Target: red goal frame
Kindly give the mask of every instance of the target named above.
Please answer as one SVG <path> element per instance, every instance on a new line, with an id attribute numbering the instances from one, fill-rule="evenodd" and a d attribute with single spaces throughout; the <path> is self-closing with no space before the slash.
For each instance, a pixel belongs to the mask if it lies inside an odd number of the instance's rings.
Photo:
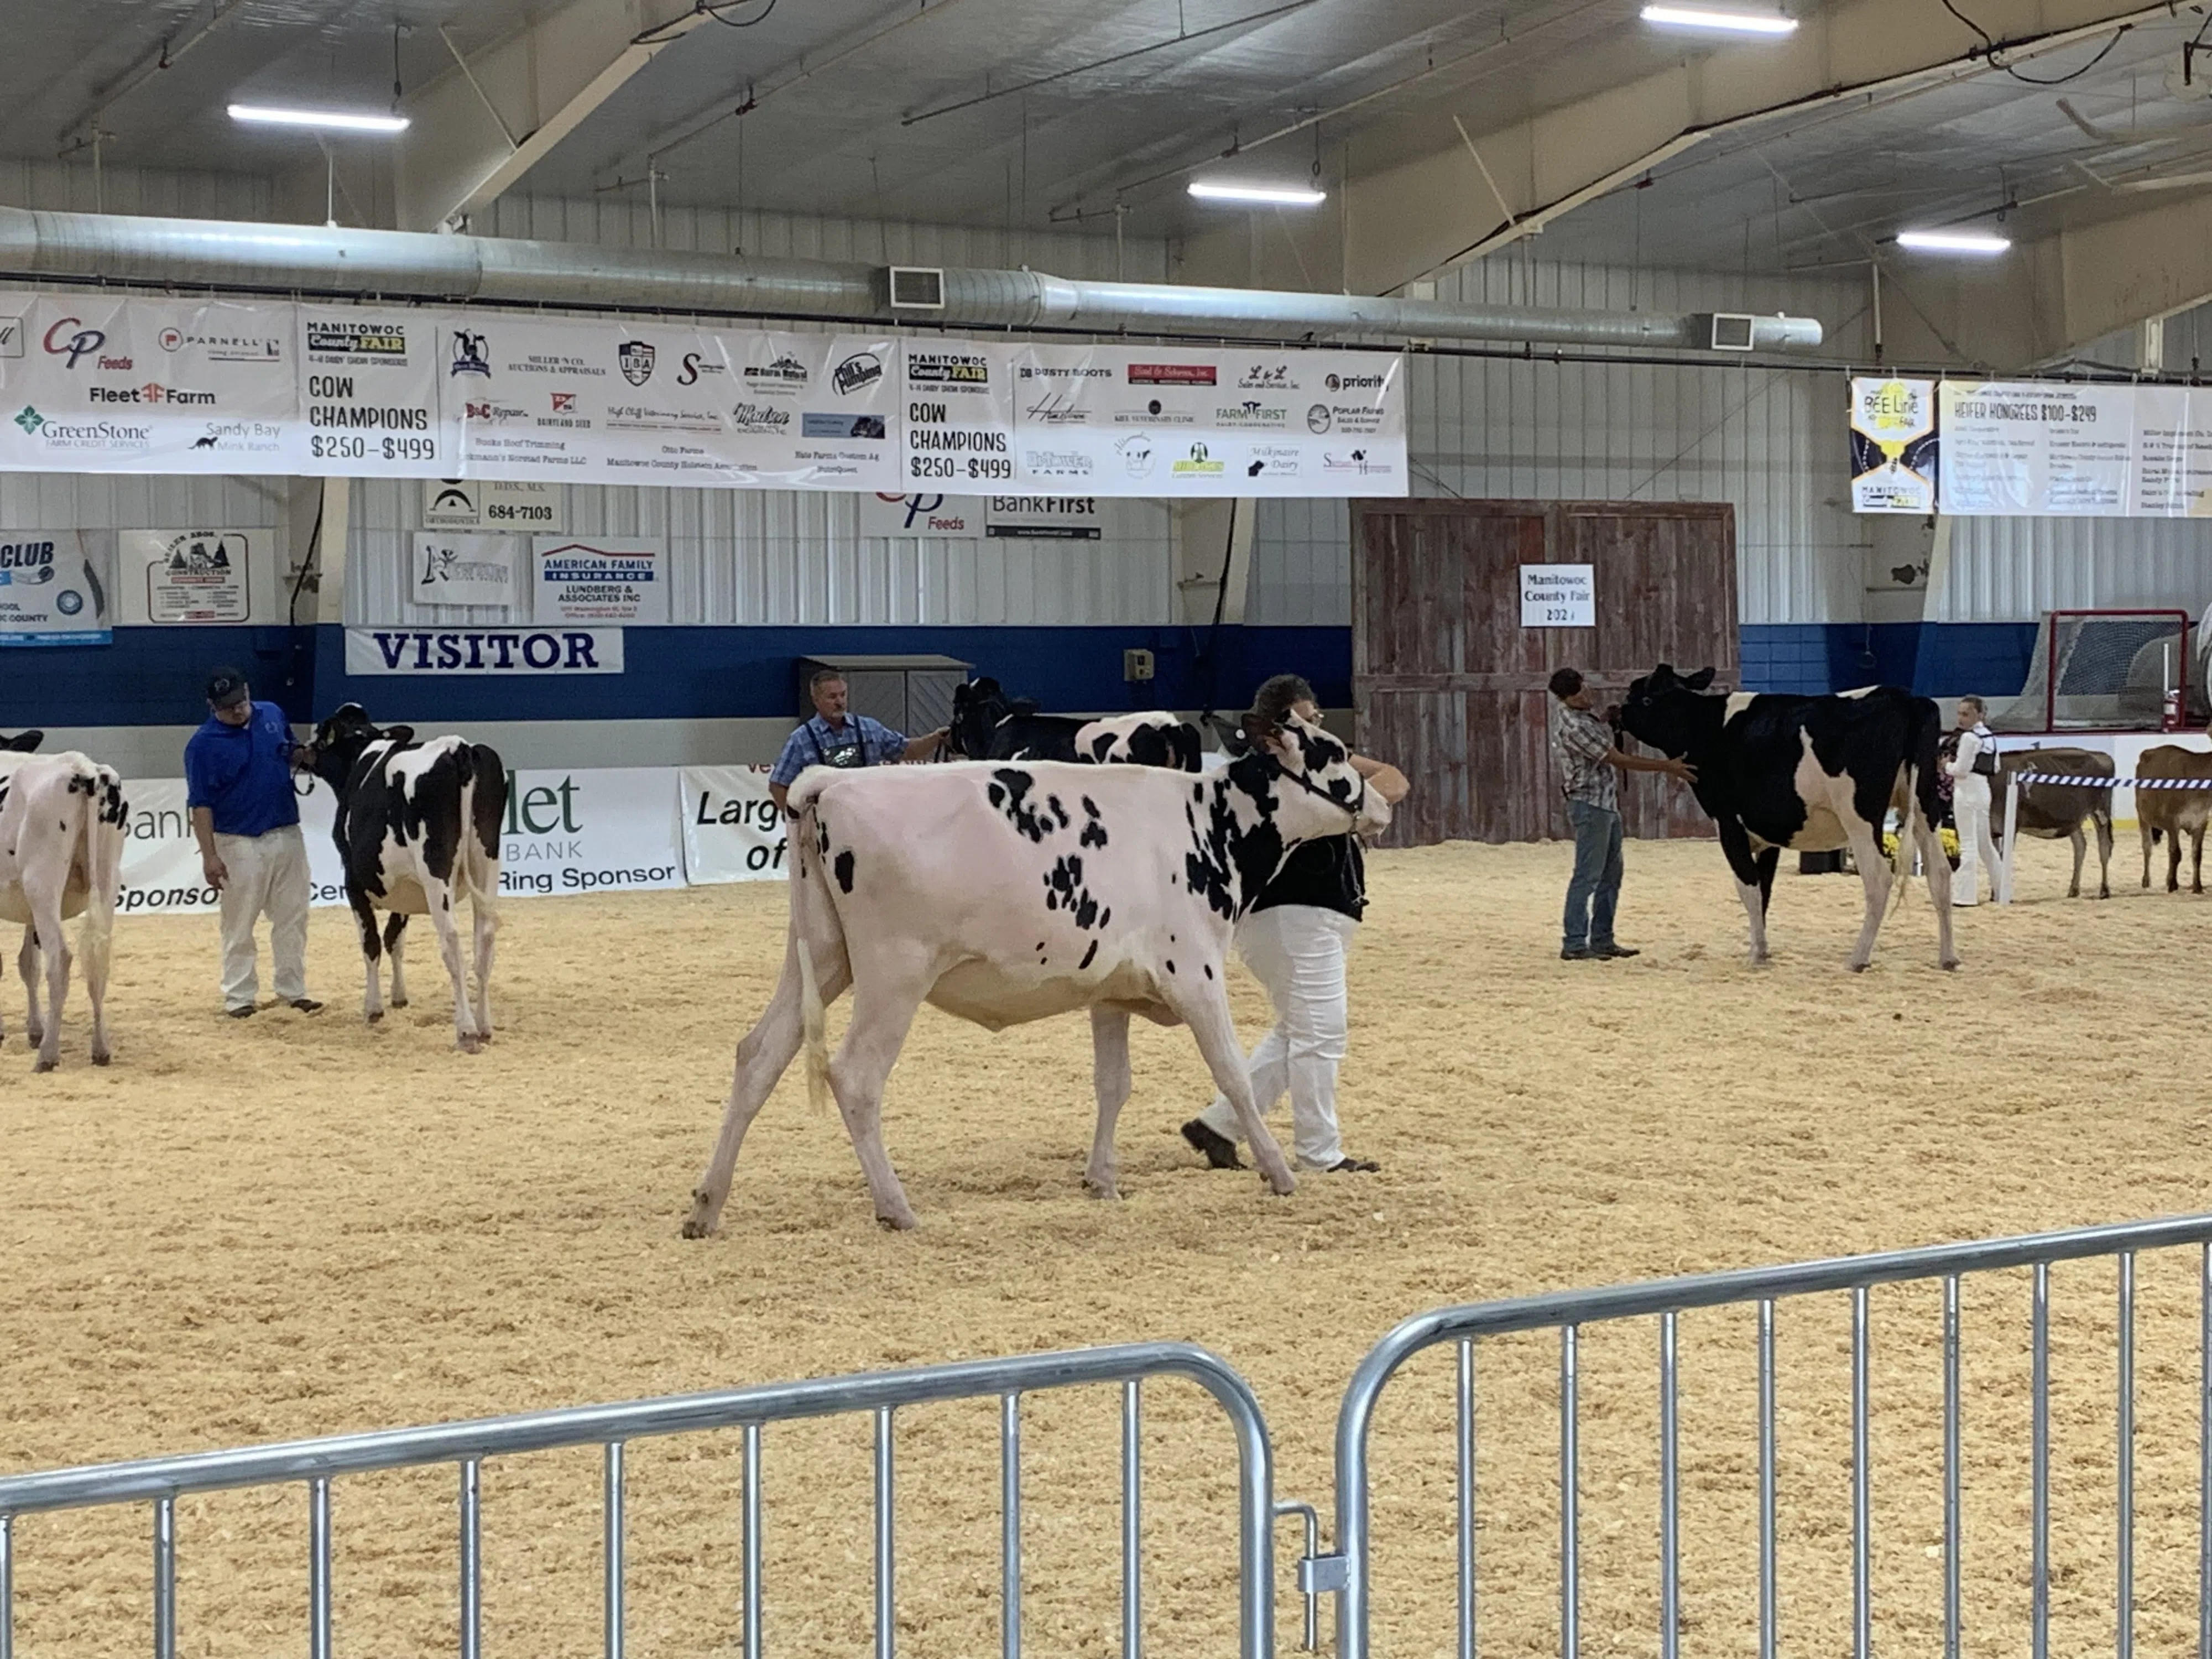
<path id="1" fill-rule="evenodd" d="M 2189 672 L 2188 637 L 2195 623 L 2188 611 L 2173 607 L 2081 607 L 2052 610 L 2043 613 L 2051 624 L 2047 632 L 2045 652 L 2045 733 L 2064 732 L 2094 735 L 2130 733 L 2147 729 L 2168 730 L 2162 723 L 2158 728 L 2068 726 L 2063 729 L 2055 725 L 2058 678 L 2058 622 L 2064 617 L 2165 617 L 2178 619 L 2182 644 L 2177 653 L 2177 686 L 2185 715 L 2188 706 Z"/>

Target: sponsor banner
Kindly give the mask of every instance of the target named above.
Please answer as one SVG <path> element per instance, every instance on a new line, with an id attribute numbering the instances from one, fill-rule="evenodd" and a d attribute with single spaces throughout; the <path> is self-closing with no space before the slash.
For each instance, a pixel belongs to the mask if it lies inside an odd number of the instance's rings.
<path id="1" fill-rule="evenodd" d="M 785 878 L 788 854 L 785 821 L 769 793 L 769 766 L 718 766 L 683 768 L 679 784 L 686 872 L 691 885 Z"/>
<path id="2" fill-rule="evenodd" d="M 1941 387 L 1939 417 L 1944 461 L 1939 497 L 1942 512 L 1962 515 L 2150 517 L 2212 516 L 2212 397 L 2191 388 L 2042 382 L 1946 382 Z"/>
<path id="3" fill-rule="evenodd" d="M 984 518 L 982 500 L 927 491 L 902 495 L 867 494 L 859 496 L 859 533 L 864 536 L 907 537 L 911 536 L 972 538 L 981 535 Z"/>
<path id="4" fill-rule="evenodd" d="M 200 855 L 190 828 L 185 780 L 126 780 L 123 786 L 127 807 L 119 911 L 123 915 L 215 913 L 219 908 L 219 896 L 206 885 Z M 308 857 L 312 902 L 320 907 L 345 904 L 342 870 L 332 837 L 334 810 L 331 791 L 310 775 L 295 775 L 294 782 Z M 214 952 L 216 943 L 210 933 L 208 948 Z"/>
<path id="5" fill-rule="evenodd" d="M 295 419 L 293 306 L 177 302 L 89 294 L 0 295 L 0 313 L 21 353 L 0 357 L 0 467 L 62 472 L 281 474 L 295 470 L 287 435 Z"/>
<path id="6" fill-rule="evenodd" d="M 1933 380 L 1856 376 L 1850 380 L 1850 433 L 1853 511 L 1863 514 L 1897 513 L 1926 515 L 1936 509 L 1939 440 L 1936 432 L 1937 386 Z"/>
<path id="7" fill-rule="evenodd" d="M 547 533 L 566 533 L 568 527 L 566 490 L 557 483 L 515 481 L 427 478 L 423 481 L 422 525 L 439 529 L 524 531 Z"/>
<path id="8" fill-rule="evenodd" d="M 345 635 L 345 665 L 348 675 L 439 674 L 443 675 L 618 674 L 624 672 L 623 630 L 619 628 L 463 628 L 423 629 L 348 628 Z"/>
<path id="9" fill-rule="evenodd" d="M 296 416 L 286 430 L 290 453 L 284 471 L 353 477 L 420 476 L 426 469 L 443 473 L 458 470 L 459 449 L 457 417 L 441 413 L 439 351 L 444 331 L 437 317 L 418 313 L 368 313 L 337 306 L 301 305 L 296 310 Z"/>
<path id="10" fill-rule="evenodd" d="M 445 394 L 463 423 L 464 472 L 471 477 L 659 484 L 864 489 L 888 486 L 892 476 L 890 425 L 894 401 L 890 342 L 849 337 L 708 331 L 629 322 L 562 322 L 492 317 L 449 319 Z"/>
<path id="11" fill-rule="evenodd" d="M 0 530 L 0 647 L 111 644 L 113 614 L 112 574 L 100 537 L 84 532 Z"/>
<path id="12" fill-rule="evenodd" d="M 604 623 L 666 623 L 670 618 L 666 551 L 664 543 L 638 540 L 585 540 L 542 536 L 535 538 L 536 594 L 533 616 L 546 622 L 569 621 Z"/>
<path id="13" fill-rule="evenodd" d="M 678 830 L 674 768 L 577 770 L 526 770 L 510 772 L 507 812 L 501 839 L 501 891 L 509 896 L 560 896 L 597 891 L 657 890 L 685 886 L 683 841 Z"/>
<path id="14" fill-rule="evenodd" d="M 268 530 L 151 530 L 119 532 L 119 560 L 123 580 L 143 588 L 147 623 L 157 625 L 231 624 L 266 619 L 253 616 L 252 569 L 258 540 L 265 544 Z"/>
<path id="15" fill-rule="evenodd" d="M 1091 496 L 996 495 L 988 498 L 986 514 L 986 534 L 992 538 L 1031 538 L 1071 540 L 1099 540 L 1103 537 L 1097 498 Z"/>
<path id="16" fill-rule="evenodd" d="M 414 534 L 410 599 L 420 604 L 493 606 L 514 611 L 524 599 L 519 573 L 522 544 L 520 537 L 422 530 Z"/>
<path id="17" fill-rule="evenodd" d="M 1121 495 L 1393 495 L 1407 492 L 1403 359 L 1376 354 L 909 341 L 905 349 L 902 459 L 908 487 L 970 488 L 1009 483 L 1018 489 Z"/>
<path id="18" fill-rule="evenodd" d="M 1524 628 L 1592 628 L 1595 627 L 1595 566 L 1588 563 L 1553 564 L 1520 565 L 1521 625 Z"/>

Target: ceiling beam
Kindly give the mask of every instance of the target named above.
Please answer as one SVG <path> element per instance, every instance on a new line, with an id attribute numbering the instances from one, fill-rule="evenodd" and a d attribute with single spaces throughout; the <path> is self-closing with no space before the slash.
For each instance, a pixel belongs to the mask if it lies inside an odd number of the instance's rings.
<path id="1" fill-rule="evenodd" d="M 1470 136 L 1462 139 L 1449 107 L 1433 106 L 1362 133 L 1359 149 L 1412 157 L 1352 179 L 1352 217 L 1363 227 L 1349 273 L 1354 291 L 1385 292 L 1539 232 L 1555 218 L 1636 179 L 1650 168 L 1725 134 L 1780 118 L 1844 110 L 1990 70 L 1967 31 L 1917 0 L 1849 0 L 1812 14 L 1787 41 L 1728 46 L 1688 54 L 1664 69 L 1503 125 L 1480 126 L 1468 112 L 1461 112 Z M 2015 64 L 2109 33 L 2119 26 L 2168 18 L 2166 7 L 2115 7 L 2112 0 L 1983 0 L 1980 22 L 2004 43 Z"/>
<path id="2" fill-rule="evenodd" d="M 579 125 L 663 50 L 708 19 L 682 0 L 574 0 L 466 59 L 447 41 L 454 66 L 405 101 L 411 121 L 395 156 L 397 227 L 410 230 L 456 229 L 463 220 L 511 188 Z"/>

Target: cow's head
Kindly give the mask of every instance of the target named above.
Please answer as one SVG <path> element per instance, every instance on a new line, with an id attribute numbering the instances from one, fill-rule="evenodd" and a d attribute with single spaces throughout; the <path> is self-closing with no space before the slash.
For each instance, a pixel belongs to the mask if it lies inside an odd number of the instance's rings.
<path id="1" fill-rule="evenodd" d="M 1319 726 L 1291 712 L 1278 725 L 1256 712 L 1247 712 L 1241 726 L 1251 753 L 1237 765 L 1265 764 L 1280 774 L 1290 787 L 1275 792 L 1279 799 L 1274 816 L 1286 842 L 1298 842 L 1349 832 L 1364 836 L 1381 833 L 1391 822 L 1391 808 L 1351 764 L 1349 749 Z"/>
<path id="2" fill-rule="evenodd" d="M 0 735 L 0 752 L 33 752 L 38 750 L 45 736 L 43 730 L 29 730 L 12 738 Z"/>
<path id="3" fill-rule="evenodd" d="M 362 706 L 349 702 L 318 725 L 312 742 L 294 750 L 294 763 L 296 769 L 311 771 L 337 789 L 342 787 L 369 744 L 386 739 L 399 746 L 413 742 L 414 730 L 409 726 L 380 728 L 369 720 Z"/>
<path id="4" fill-rule="evenodd" d="M 1633 737 L 1669 756 L 1679 757 L 1717 728 L 1717 716 L 1726 700 L 1706 694 L 1717 672 L 1711 665 L 1686 677 L 1677 674 L 1669 665 L 1662 663 L 1650 674 L 1633 681 L 1620 711 L 1620 726 Z"/>
<path id="5" fill-rule="evenodd" d="M 1010 707 L 999 682 L 989 677 L 981 677 L 954 687 L 946 750 L 966 758 L 984 758 L 989 756 L 991 734 Z"/>

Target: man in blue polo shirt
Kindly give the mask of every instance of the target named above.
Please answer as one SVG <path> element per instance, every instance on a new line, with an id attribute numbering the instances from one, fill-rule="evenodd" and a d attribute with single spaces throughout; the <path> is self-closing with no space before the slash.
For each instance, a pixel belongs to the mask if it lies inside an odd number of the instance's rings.
<path id="1" fill-rule="evenodd" d="M 866 716 L 848 714 L 848 685 L 842 673 L 823 668 L 811 677 L 808 690 L 817 714 L 790 733 L 770 774 L 769 793 L 779 810 L 787 813 L 787 791 L 803 769 L 817 764 L 842 769 L 927 759 L 939 750 L 948 734 L 945 729 L 910 738 Z"/>
<path id="2" fill-rule="evenodd" d="M 234 1019 L 252 1016 L 258 1006 L 255 922 L 268 915 L 276 997 L 302 1012 L 314 1013 L 323 1006 L 305 993 L 304 959 L 310 896 L 307 857 L 291 778 L 294 744 L 289 723 L 278 705 L 252 702 L 246 678 L 235 668 L 216 670 L 205 688 L 210 716 L 188 741 L 185 754 L 188 806 L 207 884 L 221 895 L 222 991 L 227 1011 Z"/>

